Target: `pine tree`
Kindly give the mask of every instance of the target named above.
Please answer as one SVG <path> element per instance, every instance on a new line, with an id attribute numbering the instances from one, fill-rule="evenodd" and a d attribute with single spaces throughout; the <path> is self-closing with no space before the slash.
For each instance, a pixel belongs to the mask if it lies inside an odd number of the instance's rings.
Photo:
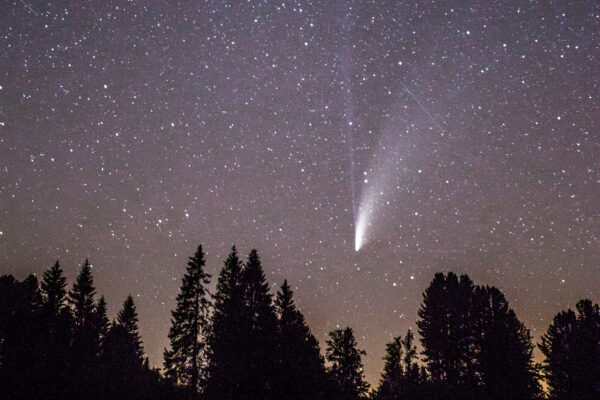
<path id="1" fill-rule="evenodd" d="M 69 373 L 68 368 L 69 347 L 71 343 L 71 314 L 67 304 L 67 284 L 58 260 L 54 265 L 44 272 L 41 284 L 41 292 L 43 301 L 42 310 L 42 317 L 40 323 L 44 332 L 41 347 L 40 361 L 43 365 L 38 373 L 38 378 L 47 389 L 47 397 L 52 398 L 61 398 L 67 396 L 66 385 Z"/>
<path id="2" fill-rule="evenodd" d="M 329 332 L 330 339 L 327 340 L 326 358 L 330 362 L 329 373 L 339 393 L 340 399 L 351 400 L 366 398 L 369 385 L 364 379 L 363 365 L 361 359 L 361 355 L 366 355 L 366 352 L 357 348 L 357 344 L 352 330 L 349 326 L 344 329 L 340 329 Z"/>
<path id="3" fill-rule="evenodd" d="M 96 390 L 96 383 L 94 373 L 97 367 L 98 357 L 100 350 L 101 331 L 100 315 L 97 311 L 97 305 L 94 300 L 96 292 L 93 281 L 91 266 L 86 258 L 69 294 L 69 302 L 73 309 L 73 329 L 72 344 L 70 354 L 71 359 L 69 363 L 71 369 L 69 375 L 73 392 L 71 396 L 76 398 L 85 396 L 85 393 Z M 105 305 L 103 301 L 100 306 L 100 313 Z"/>
<path id="4" fill-rule="evenodd" d="M 375 396 L 377 400 L 390 400 L 410 398 L 415 400 L 424 398 L 425 390 L 424 384 L 417 362 L 416 364 L 417 357 L 416 346 L 414 346 L 414 336 L 410 328 L 403 339 L 401 336 L 396 337 L 392 342 L 388 344 L 386 350 L 384 370 L 380 381 L 380 385 Z"/>
<path id="5" fill-rule="evenodd" d="M 562 311 L 555 316 L 552 323 L 543 337 L 540 348 L 545 357 L 543 368 L 546 380 L 550 389 L 550 399 L 555 400 L 568 400 L 575 399 L 588 400 L 600 398 L 600 307 L 586 299 L 578 302 L 576 306 L 577 313 L 571 310 Z"/>
<path id="6" fill-rule="evenodd" d="M 393 339 L 394 340 L 386 345 L 386 353 L 384 357 L 384 369 L 380 380 L 380 384 L 376 394 L 376 399 L 381 400 L 386 400 L 397 399 L 399 394 L 400 386 L 402 384 L 403 374 L 404 373 L 402 365 L 403 354 L 402 345 L 402 337 L 398 336 Z"/>
<path id="7" fill-rule="evenodd" d="M 172 313 L 172 324 L 168 335 L 171 343 L 170 350 L 165 350 L 164 355 L 165 375 L 179 385 L 187 387 L 192 395 L 199 391 L 200 375 L 200 370 L 203 365 L 202 358 L 205 348 L 204 338 L 207 332 L 210 303 L 207 297 L 208 293 L 206 287 L 209 283 L 210 275 L 203 270 L 205 264 L 204 253 L 200 244 L 195 255 L 189 259 L 188 265 L 183 279 L 181 288 L 176 300 L 176 308 Z"/>
<path id="8" fill-rule="evenodd" d="M 275 312 L 268 284 L 265 279 L 260 259 L 256 250 L 254 248 L 250 253 L 240 278 L 240 283 L 242 299 L 241 327 L 243 334 L 240 338 L 245 351 L 240 356 L 240 364 L 246 368 L 241 384 L 250 398 L 273 399 L 277 397 L 274 391 L 277 365 L 274 350 L 277 344 L 277 324 Z"/>
<path id="9" fill-rule="evenodd" d="M 427 364 L 433 381 L 441 388 L 446 388 L 445 393 L 439 394 L 456 398 L 478 398 L 476 371 L 472 366 L 476 363 L 473 342 L 473 322 L 470 317 L 472 307 L 474 284 L 465 274 L 460 277 L 450 271 L 447 276 L 438 272 L 423 295 L 423 302 L 418 314 L 421 319 L 417 322 Z"/>
<path id="10" fill-rule="evenodd" d="M 138 316 L 134 302 L 134 301 L 131 295 L 129 295 L 123 304 L 122 309 L 118 312 L 117 317 L 117 321 L 119 325 L 123 326 L 128 333 L 135 344 L 136 351 L 141 357 L 143 354 L 143 348 L 138 326 Z"/>
<path id="11" fill-rule="evenodd" d="M 44 301 L 44 307 L 53 315 L 57 315 L 64 309 L 67 296 L 66 286 L 67 287 L 66 279 L 63 275 L 63 271 L 60 266 L 58 259 L 53 267 L 44 272 L 41 284 L 41 291 Z"/>
<path id="12" fill-rule="evenodd" d="M 93 283 L 93 279 L 90 265 L 88 260 L 86 259 L 69 294 L 69 301 L 73 308 L 74 322 L 77 328 L 81 329 L 89 323 L 92 317 L 94 309 L 94 297 L 96 293 Z"/>
<path id="13" fill-rule="evenodd" d="M 238 359 L 238 355 L 246 351 L 241 339 L 244 334 L 241 327 L 243 302 L 242 291 L 240 280 L 242 269 L 242 265 L 235 246 L 232 246 L 231 252 L 224 262 L 224 266 L 220 272 L 214 299 L 214 311 L 211 319 L 209 341 L 208 379 L 206 385 L 205 392 L 207 399 L 222 400 L 234 399 L 239 393 L 243 393 L 244 389 L 237 378 L 246 372 Z"/>
<path id="14" fill-rule="evenodd" d="M 475 321 L 474 345 L 477 350 L 477 364 L 475 365 L 487 398 L 493 400 L 525 400 L 537 398 L 539 391 L 533 359 L 533 348 L 529 331 L 525 327 L 517 318 L 513 310 L 509 308 L 508 303 L 502 292 L 493 287 L 477 287 L 474 294 L 473 310 L 470 317 Z"/>
<path id="15" fill-rule="evenodd" d="M 275 302 L 278 319 L 278 326 L 280 341 L 278 348 L 278 373 L 277 382 L 281 399 L 309 400 L 326 398 L 326 379 L 323 356 L 321 356 L 318 342 L 312 334 L 301 312 L 297 309 L 293 299 L 293 293 L 286 279 L 278 292 Z"/>
<path id="16" fill-rule="evenodd" d="M 94 311 L 93 317 L 94 329 L 100 341 L 104 339 L 106 335 L 109 328 L 109 320 L 107 314 L 107 304 L 105 300 L 104 296 L 101 296 L 95 306 Z"/>

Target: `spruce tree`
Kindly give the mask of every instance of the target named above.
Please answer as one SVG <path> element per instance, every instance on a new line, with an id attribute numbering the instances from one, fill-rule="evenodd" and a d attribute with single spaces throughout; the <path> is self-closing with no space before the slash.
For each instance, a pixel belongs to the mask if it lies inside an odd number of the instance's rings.
<path id="1" fill-rule="evenodd" d="M 576 306 L 576 312 L 569 310 L 559 312 L 554 318 L 546 333 L 542 338 L 542 342 L 539 346 L 545 357 L 543 365 L 544 374 L 550 390 L 550 400 L 567 400 L 576 399 L 587 400 L 600 398 L 600 307 L 587 299 L 578 302 Z"/>
<path id="2" fill-rule="evenodd" d="M 309 400 L 326 398 L 326 378 L 323 358 L 320 353 L 319 345 L 306 323 L 303 315 L 297 308 L 293 299 L 293 292 L 286 279 L 277 294 L 275 302 L 278 319 L 278 326 L 280 342 L 278 348 L 278 369 L 277 383 L 280 390 L 280 398 L 284 399 Z"/>
<path id="3" fill-rule="evenodd" d="M 474 285 L 467 275 L 459 277 L 450 271 L 447 276 L 438 272 L 423 295 L 423 302 L 418 314 L 421 319 L 417 322 L 425 357 L 432 379 L 445 393 L 439 394 L 454 398 L 477 398 L 477 383 L 476 372 L 473 367 L 475 360 L 475 348 L 472 343 L 473 333 L 473 322 L 470 316 L 472 309 L 471 304 L 473 297 Z"/>
<path id="4" fill-rule="evenodd" d="M 277 397 L 274 389 L 277 384 L 276 379 L 276 355 L 275 351 L 277 343 L 277 323 L 272 299 L 257 251 L 253 249 L 250 253 L 240 278 L 242 300 L 241 327 L 242 330 L 241 345 L 245 350 L 240 356 L 240 362 L 247 370 L 241 378 L 241 384 L 250 398 L 267 399 L 273 399 Z"/>
<path id="5" fill-rule="evenodd" d="M 203 270 L 205 264 L 204 253 L 200 244 L 194 256 L 189 258 L 187 269 L 182 281 L 182 285 L 176 300 L 176 308 L 172 313 L 172 323 L 168 336 L 170 340 L 170 350 L 165 350 L 164 355 L 165 375 L 174 382 L 187 388 L 191 394 L 195 394 L 199 391 L 200 375 L 200 370 L 203 365 L 202 358 L 205 348 L 205 339 L 207 332 L 210 303 L 207 297 L 208 293 L 206 287 L 209 283 L 210 275 Z"/>
<path id="6" fill-rule="evenodd" d="M 241 340 L 242 336 L 242 303 L 243 299 L 240 281 L 242 265 L 235 246 L 232 246 L 231 251 L 224 263 L 219 275 L 215 295 L 213 296 L 214 311 L 211 319 L 209 341 L 208 379 L 206 384 L 205 393 L 208 399 L 221 400 L 235 399 L 244 389 L 240 384 L 238 377 L 245 372 L 238 358 L 240 354 L 246 351 Z"/>
<path id="7" fill-rule="evenodd" d="M 134 301 L 131 295 L 128 295 L 127 299 L 124 302 L 122 308 L 117 315 L 117 323 L 125 328 L 128 333 L 135 344 L 136 351 L 141 357 L 143 354 L 143 348 L 138 326 L 138 316 L 134 302 Z"/>
<path id="8" fill-rule="evenodd" d="M 480 377 L 485 396 L 492 400 L 525 400 L 538 398 L 539 390 L 533 359 L 533 348 L 529 331 L 525 327 L 517 318 L 513 310 L 509 308 L 508 303 L 502 292 L 493 287 L 477 287 L 474 293 L 473 310 L 470 317 L 475 321 L 474 345 L 477 350 L 475 369 Z"/>
<path id="9" fill-rule="evenodd" d="M 107 333 L 109 326 L 109 320 L 107 314 L 107 304 L 104 297 L 102 295 L 95 306 L 93 317 L 94 329 L 96 332 L 100 341 L 104 339 Z"/>
<path id="10" fill-rule="evenodd" d="M 62 311 L 65 306 L 67 295 L 66 287 L 67 287 L 66 279 L 63 275 L 63 271 L 60 266 L 58 259 L 51 268 L 44 272 L 41 284 L 41 291 L 44 302 L 44 308 L 48 310 L 51 315 L 58 315 L 60 311 Z"/>
<path id="11" fill-rule="evenodd" d="M 77 330 L 86 326 L 91 321 L 95 306 L 94 305 L 94 297 L 96 293 L 93 283 L 93 279 L 90 265 L 88 260 L 86 259 L 80 270 L 72 289 L 69 293 L 69 301 L 73 308 L 74 322 Z"/>
<path id="12" fill-rule="evenodd" d="M 387 344 L 384 369 L 378 390 L 375 396 L 376 400 L 392 400 L 409 398 L 415 400 L 423 398 L 425 390 L 424 384 L 417 362 L 416 346 L 413 344 L 414 340 L 414 336 L 410 328 L 403 339 L 401 336 L 394 338 L 392 342 Z"/>
<path id="13" fill-rule="evenodd" d="M 403 337 L 399 336 L 394 338 L 391 342 L 386 345 L 386 353 L 384 357 L 384 368 L 378 389 L 377 390 L 375 398 L 378 400 L 389 400 L 398 398 L 400 387 L 402 383 L 403 376 L 402 357 L 403 359 L 402 338 Z"/>
<path id="14" fill-rule="evenodd" d="M 65 381 L 68 381 L 68 365 L 69 347 L 71 343 L 71 314 L 67 304 L 67 284 L 58 260 L 54 265 L 44 272 L 41 284 L 41 292 L 43 301 L 42 310 L 42 317 L 40 323 L 45 333 L 42 340 L 42 351 L 40 355 L 40 360 L 43 365 L 38 374 L 39 379 L 47 388 L 47 396 L 58 398 L 67 397 Z"/>
<path id="15" fill-rule="evenodd" d="M 329 332 L 330 339 L 327 340 L 326 358 L 330 364 L 328 370 L 332 380 L 339 394 L 339 399 L 349 400 L 362 399 L 366 397 L 368 391 L 369 385 L 364 379 L 363 365 L 361 359 L 361 355 L 366 355 L 366 352 L 357 348 L 357 343 L 352 330 L 349 326 L 344 329 L 340 329 Z"/>
<path id="16" fill-rule="evenodd" d="M 93 281 L 91 266 L 86 258 L 69 294 L 69 302 L 73 309 L 73 335 L 70 355 L 71 359 L 69 363 L 71 370 L 69 374 L 71 381 L 72 397 L 82 397 L 91 390 L 96 390 L 96 382 L 92 378 L 97 367 L 97 357 L 100 351 L 101 327 L 99 315 L 94 298 L 96 292 Z M 100 313 L 105 305 L 103 301 L 100 306 Z"/>

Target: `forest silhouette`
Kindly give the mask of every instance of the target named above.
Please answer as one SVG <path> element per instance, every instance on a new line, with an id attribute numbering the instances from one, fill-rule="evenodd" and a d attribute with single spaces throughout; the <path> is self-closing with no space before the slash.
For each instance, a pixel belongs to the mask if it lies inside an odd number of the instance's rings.
<path id="1" fill-rule="evenodd" d="M 324 354 L 295 303 L 290 285 L 285 280 L 275 295 L 270 293 L 258 253 L 252 249 L 245 262 L 241 260 L 234 245 L 218 276 L 215 293 L 210 295 L 207 288 L 213 278 L 205 272 L 205 256 L 201 245 L 187 264 L 172 316 L 168 348 L 164 350 L 163 370 L 151 367 L 144 351 L 134 299 L 128 295 L 114 320 L 109 321 L 104 297 L 97 298 L 90 263 L 85 261 L 70 289 L 58 261 L 44 273 L 41 282 L 32 274 L 20 282 L 10 275 L 0 276 L 0 397 L 4 399 L 76 399 L 325 400 L 405 400 L 469 399 L 509 400 L 541 399 L 600 400 L 600 307 L 587 298 L 578 302 L 575 309 L 558 312 L 538 345 L 544 357 L 540 365 L 533 362 L 534 345 L 529 330 L 519 320 L 501 291 L 494 287 L 475 285 L 467 275 L 437 273 L 424 293 L 417 323 L 422 352 L 417 351 L 415 332 L 409 331 L 386 344 L 385 364 L 378 386 L 372 389 L 365 380 L 361 358 L 365 353 L 359 346 L 351 328 L 336 329 L 329 333 Z"/>

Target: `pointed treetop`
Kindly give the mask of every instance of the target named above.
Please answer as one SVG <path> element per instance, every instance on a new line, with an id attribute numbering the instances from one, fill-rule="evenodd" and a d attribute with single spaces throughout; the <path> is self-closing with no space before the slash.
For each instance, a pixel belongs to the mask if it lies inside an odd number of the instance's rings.
<path id="1" fill-rule="evenodd" d="M 74 284 L 71 291 L 69 293 L 69 301 L 74 307 L 76 321 L 79 324 L 83 323 L 86 318 L 91 315 L 94 309 L 94 297 L 96 293 L 93 283 L 93 279 L 90 265 L 87 258 L 83 264 Z"/>
<path id="2" fill-rule="evenodd" d="M 47 309 L 56 314 L 64 307 L 64 303 L 67 295 L 66 286 L 67 288 L 66 278 L 64 277 L 58 259 L 53 266 L 44 272 L 41 287 Z"/>

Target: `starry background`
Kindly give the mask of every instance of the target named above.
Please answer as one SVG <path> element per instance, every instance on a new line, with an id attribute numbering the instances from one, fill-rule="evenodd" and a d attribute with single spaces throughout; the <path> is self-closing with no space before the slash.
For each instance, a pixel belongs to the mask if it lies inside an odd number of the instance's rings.
<path id="1" fill-rule="evenodd" d="M 364 358 L 368 380 L 377 383 L 386 342 L 415 325 L 421 294 L 437 271 L 468 273 L 475 282 L 495 285 L 505 292 L 513 308 L 538 340 L 556 312 L 587 296 L 599 302 L 600 268 L 599 7 L 597 1 L 267 1 L 23 1 L 4 1 L 0 11 L 0 274 L 10 273 L 21 279 L 30 272 L 39 274 L 59 258 L 71 283 L 85 257 L 91 258 L 98 293 L 106 296 L 112 316 L 129 292 L 136 298 L 146 350 L 153 365 L 161 365 L 174 300 L 189 256 L 201 242 L 207 252 L 207 270 L 216 275 L 233 243 L 244 254 L 257 247 L 273 291 L 287 277 L 294 288 L 297 302 L 323 347 L 327 331 L 350 324 L 367 354 Z M 354 227 L 365 175 L 385 186 L 385 202 L 371 218 L 367 242 L 359 252 L 354 251 Z"/>

